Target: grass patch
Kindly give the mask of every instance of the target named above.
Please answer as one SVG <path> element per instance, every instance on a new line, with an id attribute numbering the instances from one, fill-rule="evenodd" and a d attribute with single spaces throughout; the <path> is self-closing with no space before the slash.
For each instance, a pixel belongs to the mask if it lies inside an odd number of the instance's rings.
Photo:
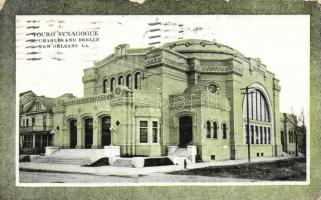
<path id="1" fill-rule="evenodd" d="M 184 175 L 195 175 L 217 177 L 223 177 L 251 179 L 268 180 L 273 181 L 277 180 L 284 181 L 306 181 L 306 162 L 305 158 L 295 158 L 293 159 L 283 160 L 271 162 L 252 163 L 248 163 L 239 165 L 229 166 L 219 166 L 207 167 L 198 169 L 194 169 L 179 171 L 169 173 L 169 174 Z"/>

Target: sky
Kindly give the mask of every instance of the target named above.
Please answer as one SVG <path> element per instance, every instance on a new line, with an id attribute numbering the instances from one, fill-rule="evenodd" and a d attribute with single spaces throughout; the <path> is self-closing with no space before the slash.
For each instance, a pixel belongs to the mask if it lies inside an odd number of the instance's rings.
<path id="1" fill-rule="evenodd" d="M 184 24 L 185 32 L 184 38 L 194 38 L 210 40 L 227 45 L 239 51 L 247 57 L 260 58 L 262 63 L 266 65 L 268 70 L 274 73 L 280 81 L 281 88 L 280 99 L 280 112 L 300 114 L 303 108 L 306 117 L 308 112 L 309 92 L 309 29 L 309 16 L 298 15 L 286 16 L 270 15 L 250 16 L 216 15 L 186 16 L 182 15 L 176 16 L 143 16 L 16 16 L 16 37 L 17 93 L 32 90 L 38 95 L 43 95 L 51 97 L 58 97 L 65 93 L 71 93 L 79 97 L 83 97 L 83 85 L 82 81 L 83 69 L 93 66 L 93 62 L 102 59 L 114 52 L 114 46 L 126 43 L 135 48 L 147 47 L 146 34 L 148 23 L 158 21 Z M 53 45 L 57 42 L 32 42 L 33 39 L 54 39 L 63 38 L 57 36 L 58 32 L 69 32 L 76 32 L 85 31 L 95 31 L 98 36 L 75 36 L 66 38 L 76 39 L 77 42 L 67 41 L 62 42 L 67 45 L 77 44 L 77 47 L 67 48 L 42 48 L 38 47 L 30 48 L 33 46 L 49 44 Z M 78 42 L 80 38 L 94 39 L 86 42 Z M 45 36 L 44 32 L 55 33 L 55 36 Z M 44 35 L 31 35 L 35 33 L 44 33 Z"/>

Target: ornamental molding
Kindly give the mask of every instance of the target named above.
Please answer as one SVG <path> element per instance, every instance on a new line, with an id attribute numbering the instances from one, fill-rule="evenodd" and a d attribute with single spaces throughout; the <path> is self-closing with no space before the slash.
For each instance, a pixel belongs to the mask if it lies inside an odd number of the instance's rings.
<path id="1" fill-rule="evenodd" d="M 61 106 L 73 105 L 78 104 L 91 103 L 89 102 L 102 101 L 108 100 L 112 97 L 111 96 L 110 94 L 103 94 L 103 95 L 87 97 L 80 98 L 69 100 L 64 100 L 66 101 L 61 100 L 57 100 L 55 104 L 56 107 Z"/>
<path id="2" fill-rule="evenodd" d="M 125 55 L 121 55 L 113 54 L 111 55 L 100 61 L 96 62 L 94 62 L 95 68 L 100 68 L 108 64 L 113 62 L 116 63 L 121 60 L 133 63 L 139 65 L 145 65 L 145 63 L 142 59 L 142 62 L 135 58 L 140 57 L 136 55 L 131 55 L 129 54 Z"/>
<path id="3" fill-rule="evenodd" d="M 170 67 L 184 71 L 191 71 L 193 70 L 201 72 L 225 73 L 235 73 L 241 75 L 243 74 L 243 70 L 240 66 L 230 65 L 209 65 L 209 66 L 191 63 L 189 66 L 188 64 L 171 59 L 161 56 L 157 56 L 146 60 L 148 61 L 147 62 L 147 67 L 152 67 L 162 65 L 170 66 Z"/>
<path id="4" fill-rule="evenodd" d="M 170 59 L 166 57 L 160 56 L 155 56 L 157 57 L 152 57 L 154 58 L 147 59 L 147 67 L 151 67 L 160 65 L 164 65 L 168 66 L 181 70 L 185 71 L 189 71 L 189 65 L 186 63 L 180 62 L 177 60 Z"/>

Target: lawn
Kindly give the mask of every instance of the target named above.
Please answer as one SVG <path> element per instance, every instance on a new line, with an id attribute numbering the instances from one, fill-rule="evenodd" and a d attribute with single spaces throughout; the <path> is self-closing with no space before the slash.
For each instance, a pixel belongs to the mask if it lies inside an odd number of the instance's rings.
<path id="1" fill-rule="evenodd" d="M 194 169 L 172 172 L 169 174 L 186 175 L 198 175 L 202 176 L 223 177 L 243 178 L 250 179 L 264 180 L 277 181 L 275 180 L 284 181 L 306 181 L 306 158 L 292 158 L 292 159 L 276 161 L 272 162 L 250 163 L 232 166 L 217 166 Z"/>

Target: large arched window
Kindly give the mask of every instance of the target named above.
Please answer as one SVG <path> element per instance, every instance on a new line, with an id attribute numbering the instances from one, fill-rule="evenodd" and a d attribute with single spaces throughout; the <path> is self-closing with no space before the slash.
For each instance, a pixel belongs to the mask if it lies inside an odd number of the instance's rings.
<path id="1" fill-rule="evenodd" d="M 246 144 L 248 143 L 247 138 L 247 133 L 249 130 L 250 138 L 250 144 L 262 145 L 265 144 L 271 144 L 271 130 L 272 126 L 271 113 L 271 108 L 266 94 L 263 89 L 259 85 L 253 89 L 249 90 L 250 94 L 246 95 L 245 96 L 243 104 L 244 134 L 244 141 Z M 248 130 L 247 126 L 247 114 L 249 115 L 249 120 L 250 126 Z M 247 100 L 249 106 L 247 110 Z M 248 109 L 249 113 L 247 113 Z M 248 95 L 248 100 L 247 98 Z"/>
<path id="2" fill-rule="evenodd" d="M 213 124 L 213 138 L 216 139 L 217 139 L 217 133 L 218 127 L 217 122 L 214 121 Z"/>
<path id="3" fill-rule="evenodd" d="M 135 83 L 134 88 L 137 89 L 141 89 L 141 73 L 139 72 L 138 71 L 135 75 Z"/>
<path id="4" fill-rule="evenodd" d="M 116 85 L 116 81 L 115 78 L 111 78 L 110 85 L 110 90 L 113 91 Z"/>
<path id="5" fill-rule="evenodd" d="M 209 121 L 207 121 L 206 124 L 207 135 L 206 136 L 207 138 L 211 138 L 211 122 Z"/>
<path id="6" fill-rule="evenodd" d="M 132 75 L 130 74 L 129 73 L 126 77 L 126 86 L 130 89 L 132 89 Z"/>
<path id="7" fill-rule="evenodd" d="M 122 76 L 121 75 L 118 79 L 118 85 L 124 85 L 124 77 Z"/>
<path id="8" fill-rule="evenodd" d="M 103 82 L 103 93 L 106 93 L 107 91 L 108 84 L 108 80 L 106 78 Z"/>
<path id="9" fill-rule="evenodd" d="M 268 102 L 264 94 L 258 89 L 254 89 L 249 92 L 252 92 L 248 95 L 249 97 L 249 116 L 250 120 L 260 121 L 269 122 L 271 121 L 270 115 L 270 111 Z"/>

